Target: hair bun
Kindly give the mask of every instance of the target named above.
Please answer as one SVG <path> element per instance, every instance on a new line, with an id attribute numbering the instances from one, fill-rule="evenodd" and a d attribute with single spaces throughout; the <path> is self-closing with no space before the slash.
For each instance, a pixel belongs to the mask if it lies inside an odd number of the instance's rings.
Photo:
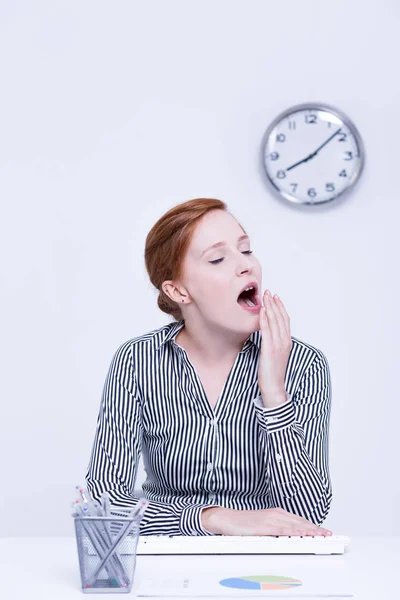
<path id="1" fill-rule="evenodd" d="M 183 317 L 182 313 L 178 304 L 170 299 L 165 293 L 161 290 L 158 297 L 157 302 L 159 308 L 164 312 L 173 316 L 178 321 L 182 319 Z"/>

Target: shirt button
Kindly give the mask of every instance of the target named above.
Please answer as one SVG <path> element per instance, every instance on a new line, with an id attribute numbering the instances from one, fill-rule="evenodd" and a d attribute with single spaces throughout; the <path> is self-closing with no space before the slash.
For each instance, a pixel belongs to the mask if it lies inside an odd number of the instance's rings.
<path id="1" fill-rule="evenodd" d="M 276 454 L 276 458 L 279 463 L 282 459 L 282 456 L 280 454 Z"/>
<path id="2" fill-rule="evenodd" d="M 212 471 L 213 467 L 213 465 L 211 462 L 207 464 L 207 471 Z"/>
<path id="3" fill-rule="evenodd" d="M 210 420 L 209 422 L 211 426 L 216 426 L 216 421 L 214 419 L 210 419 Z"/>
<path id="4" fill-rule="evenodd" d="M 215 494 L 210 493 L 208 497 L 209 501 L 214 501 L 215 499 Z"/>

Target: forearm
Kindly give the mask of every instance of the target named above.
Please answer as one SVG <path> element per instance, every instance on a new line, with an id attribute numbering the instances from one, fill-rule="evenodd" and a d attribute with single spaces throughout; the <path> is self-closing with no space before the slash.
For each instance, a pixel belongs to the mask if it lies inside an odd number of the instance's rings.
<path id="1" fill-rule="evenodd" d="M 316 466 L 311 459 L 304 443 L 304 434 L 300 425 L 295 422 L 283 429 L 267 433 L 269 461 L 268 465 L 271 478 L 270 489 L 272 499 L 275 505 L 283 508 L 288 511 L 299 515 L 319 525 L 323 522 L 327 515 L 332 501 L 332 494 L 329 473 L 324 469 L 318 470 Z"/>
<path id="2" fill-rule="evenodd" d="M 295 411 L 289 394 L 285 401 L 276 407 L 266 408 L 261 397 L 255 401 L 257 414 L 260 426 L 260 435 L 265 436 L 268 455 L 268 470 L 270 477 L 270 488 L 271 498 L 275 506 L 279 506 L 290 512 L 297 514 L 318 524 L 322 523 L 328 513 L 332 498 L 330 482 L 327 464 L 327 460 L 319 461 L 319 470 L 311 458 L 305 444 L 305 435 L 302 427 L 295 419 Z M 311 443 L 315 445 L 314 456 L 324 456 L 327 444 L 318 438 Z"/>
<path id="3" fill-rule="evenodd" d="M 216 535 L 220 535 L 224 534 L 223 523 L 223 519 L 230 513 L 237 512 L 232 509 L 230 509 L 218 506 L 213 506 L 211 507 L 206 507 L 202 512 L 201 517 L 202 525 L 206 530 L 212 534 Z"/>
<path id="4" fill-rule="evenodd" d="M 272 390 L 262 390 L 260 397 L 260 407 L 262 402 L 264 408 L 268 409 L 272 408 L 276 408 L 288 402 L 289 396 L 286 392 L 284 388 L 280 389 Z"/>
<path id="5" fill-rule="evenodd" d="M 166 503 L 151 501 L 148 503 L 140 524 L 140 535 L 212 535 L 212 532 L 203 526 L 201 515 L 203 508 L 208 508 L 208 505 L 198 504 L 192 504 L 186 501 L 181 501 L 177 500 L 170 503 Z M 86 479 L 88 490 L 93 500 L 99 500 L 102 492 L 106 490 L 109 494 L 112 507 L 117 508 L 133 508 L 139 500 L 139 498 L 127 492 L 123 486 L 92 479 L 88 476 Z"/>

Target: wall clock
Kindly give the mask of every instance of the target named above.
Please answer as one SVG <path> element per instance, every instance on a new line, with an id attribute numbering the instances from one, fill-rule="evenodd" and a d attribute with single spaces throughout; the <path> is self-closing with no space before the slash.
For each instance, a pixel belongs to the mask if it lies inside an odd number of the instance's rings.
<path id="1" fill-rule="evenodd" d="M 361 137 L 357 129 L 350 119 L 340 111 L 327 105 L 312 103 L 296 105 L 278 115 L 268 128 L 262 141 L 262 161 L 269 183 L 280 196 L 291 203 L 305 205 L 317 205 L 331 202 L 352 188 L 361 175 L 365 160 L 365 152 Z"/>

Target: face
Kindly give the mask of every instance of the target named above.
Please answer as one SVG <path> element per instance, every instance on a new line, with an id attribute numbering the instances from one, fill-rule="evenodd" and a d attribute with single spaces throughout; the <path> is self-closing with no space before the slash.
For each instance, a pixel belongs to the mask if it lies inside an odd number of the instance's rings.
<path id="1" fill-rule="evenodd" d="M 183 275 L 180 281 L 176 283 L 180 292 L 185 295 L 173 298 L 179 303 L 185 297 L 185 303 L 180 307 L 189 307 L 193 302 L 204 319 L 211 323 L 234 332 L 249 333 L 259 329 L 260 294 L 262 296 L 262 270 L 259 262 L 252 252 L 250 240 L 234 217 L 225 210 L 213 210 L 206 214 L 198 224 L 185 257 L 183 268 Z M 247 299 L 242 297 L 238 302 L 240 292 L 252 284 L 255 290 L 246 292 Z"/>

